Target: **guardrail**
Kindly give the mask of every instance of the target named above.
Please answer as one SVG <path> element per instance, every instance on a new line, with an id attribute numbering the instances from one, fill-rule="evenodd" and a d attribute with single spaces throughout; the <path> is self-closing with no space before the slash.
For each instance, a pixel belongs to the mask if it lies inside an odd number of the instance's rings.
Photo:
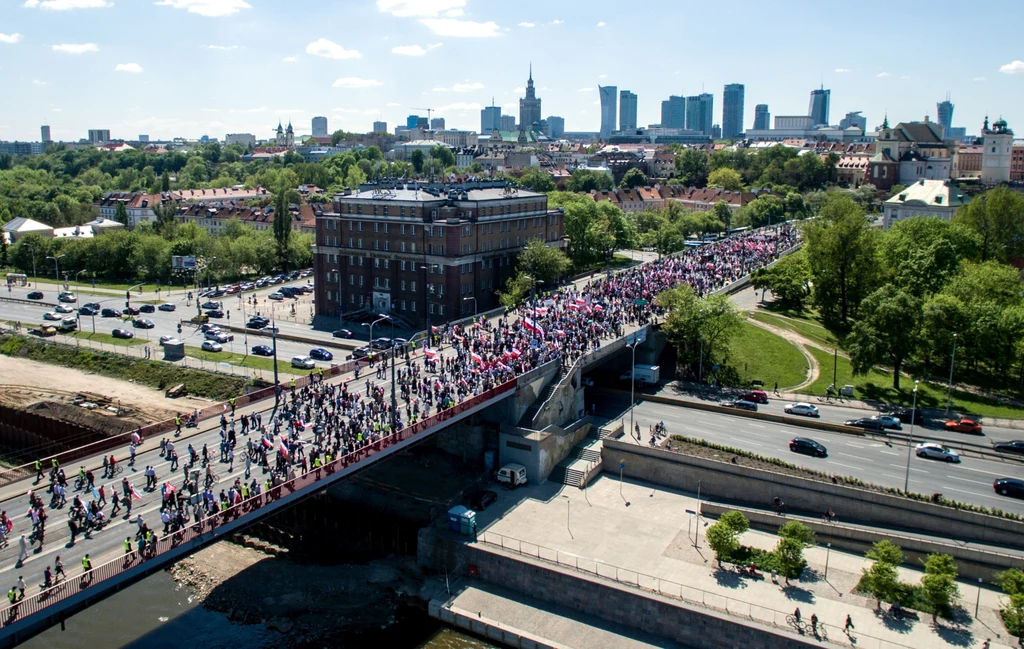
<path id="1" fill-rule="evenodd" d="M 220 527 L 285 497 L 293 495 L 319 482 L 330 478 L 336 473 L 417 435 L 490 400 L 516 389 L 517 381 L 513 379 L 383 438 L 295 478 L 180 530 L 158 539 L 154 551 L 143 557 L 136 551 L 96 566 L 91 571 L 75 575 L 59 582 L 52 587 L 0 610 L 0 623 L 5 627 L 41 611 L 54 604 L 80 594 L 84 589 L 115 578 L 147 561 L 191 542 L 201 543 L 206 535 L 214 533 Z"/>
<path id="2" fill-rule="evenodd" d="M 727 596 L 582 556 L 561 551 L 493 532 L 485 531 L 478 535 L 476 541 L 524 556 L 533 557 L 545 562 L 642 590 L 675 599 L 707 609 L 746 619 L 796 634 L 798 629 L 786 618 L 791 618 L 792 614 L 748 601 Z M 883 649 L 888 648 L 911 649 L 913 647 L 859 632 L 847 636 L 839 625 L 819 623 L 818 628 L 822 629 L 816 640 L 844 647 L 855 646 L 862 649 Z M 805 636 L 811 639 L 815 636 Z"/>

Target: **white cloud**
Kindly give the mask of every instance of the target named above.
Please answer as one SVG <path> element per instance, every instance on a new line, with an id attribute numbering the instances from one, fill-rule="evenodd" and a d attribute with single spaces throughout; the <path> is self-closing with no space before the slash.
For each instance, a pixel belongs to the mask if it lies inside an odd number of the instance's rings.
<path id="1" fill-rule="evenodd" d="M 531 28 L 536 26 L 536 23 L 530 22 L 521 22 L 517 25 L 524 28 Z"/>
<path id="2" fill-rule="evenodd" d="M 851 69 L 845 68 L 836 68 L 835 71 L 837 73 L 846 73 L 851 72 Z"/>
<path id="3" fill-rule="evenodd" d="M 986 80 L 986 78 L 982 76 L 980 77 L 975 77 L 973 80 L 973 81 L 978 82 L 982 82 Z"/>
<path id="4" fill-rule="evenodd" d="M 242 47 L 238 45 L 207 45 L 206 47 L 207 49 L 223 51 L 229 51 L 239 49 Z"/>
<path id="5" fill-rule="evenodd" d="M 416 45 L 396 46 L 390 51 L 394 54 L 406 56 L 422 56 L 429 52 L 429 51 L 442 46 L 444 43 L 438 43 L 436 44 L 428 45 L 426 48 Z"/>
<path id="6" fill-rule="evenodd" d="M 112 7 L 113 3 L 106 0 L 26 0 L 23 5 L 25 8 L 38 8 L 46 10 L 61 11 L 77 9 Z"/>
<path id="7" fill-rule="evenodd" d="M 606 74 L 602 74 L 597 77 L 600 79 L 606 79 L 608 75 Z"/>
<path id="8" fill-rule="evenodd" d="M 477 38 L 482 38 L 498 36 L 499 26 L 492 21 L 482 23 L 473 21 L 460 20 L 447 18 L 437 19 L 430 18 L 419 21 L 439 36 Z"/>
<path id="9" fill-rule="evenodd" d="M 37 79 L 33 79 L 32 83 L 35 85 L 47 85 L 46 81 L 39 80 Z"/>
<path id="10" fill-rule="evenodd" d="M 520 94 L 525 93 L 525 88 L 523 87 L 517 87 L 513 89 L 512 93 L 515 94 Z"/>
<path id="11" fill-rule="evenodd" d="M 604 21 L 600 21 L 602 22 L 597 23 L 597 27 L 602 27 L 606 26 L 606 23 Z"/>
<path id="12" fill-rule="evenodd" d="M 283 57 L 283 62 L 293 63 L 298 61 L 297 57 L 293 56 Z"/>
<path id="13" fill-rule="evenodd" d="M 479 90 L 484 88 L 483 84 L 479 82 L 465 82 L 463 83 L 456 83 L 451 87 L 451 91 L 456 92 L 470 92 L 475 90 Z"/>
<path id="14" fill-rule="evenodd" d="M 464 15 L 464 11 L 461 9 L 451 9 L 445 12 L 445 17 L 459 17 Z"/>
<path id="15" fill-rule="evenodd" d="M 1024 61 L 1019 60 L 1015 60 L 1010 63 L 1001 66 L 999 71 L 1006 74 L 1015 74 L 1024 72 Z"/>
<path id="16" fill-rule="evenodd" d="M 898 78 L 902 80 L 907 80 L 911 79 L 911 76 L 907 75 L 905 75 Z"/>
<path id="17" fill-rule="evenodd" d="M 551 22 L 552 25 L 559 25 L 564 23 L 564 21 L 559 19 L 556 19 Z"/>
<path id="18" fill-rule="evenodd" d="M 136 73 L 141 73 L 143 70 L 139 64 L 135 63 L 125 63 L 116 65 L 115 70 L 119 72 Z"/>
<path id="19" fill-rule="evenodd" d="M 0 33 L 0 43 L 4 43 L 11 44 L 18 43 L 22 37 L 20 33 L 16 33 L 10 34 Z"/>
<path id="20" fill-rule="evenodd" d="M 380 86 L 384 85 L 381 81 L 369 79 L 364 79 L 356 77 L 346 77 L 337 79 L 333 84 L 333 87 L 338 88 L 347 88 L 354 89 Z"/>
<path id="21" fill-rule="evenodd" d="M 882 72 L 878 74 L 877 73 L 876 78 L 882 78 L 889 77 L 892 75 L 888 72 Z"/>
<path id="22" fill-rule="evenodd" d="M 176 9 L 185 9 L 190 13 L 195 13 L 207 17 L 217 17 L 230 15 L 245 9 L 253 8 L 244 0 L 160 0 L 154 4 L 165 6 L 169 6 Z"/>
<path id="23" fill-rule="evenodd" d="M 591 92 L 595 89 L 589 87 L 579 88 L 578 92 Z"/>
<path id="24" fill-rule="evenodd" d="M 355 50 L 347 50 L 341 46 L 325 38 L 321 38 L 307 45 L 306 53 L 332 59 L 342 59 L 361 58 L 361 54 Z"/>
<path id="25" fill-rule="evenodd" d="M 392 14 L 397 17 L 414 17 L 418 16 L 435 17 L 444 12 L 451 17 L 462 16 L 462 9 L 466 4 L 466 0 L 377 0 L 378 11 Z"/>
<path id="26" fill-rule="evenodd" d="M 91 52 L 96 52 L 100 49 L 95 43 L 85 43 L 83 44 L 61 44 L 52 46 L 53 51 L 71 54 L 81 54 Z"/>

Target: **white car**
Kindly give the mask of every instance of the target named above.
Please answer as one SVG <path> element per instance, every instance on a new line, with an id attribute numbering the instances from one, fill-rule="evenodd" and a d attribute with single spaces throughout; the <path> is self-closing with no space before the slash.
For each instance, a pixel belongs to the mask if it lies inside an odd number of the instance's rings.
<path id="1" fill-rule="evenodd" d="M 162 303 L 157 308 L 161 311 L 172 312 L 176 310 L 176 305 L 172 303 Z"/>
<path id="2" fill-rule="evenodd" d="M 216 352 L 221 352 L 223 348 L 219 343 L 214 341 L 208 340 L 204 340 L 200 348 L 205 351 Z"/>
<path id="3" fill-rule="evenodd" d="M 902 425 L 900 421 L 897 417 L 890 415 L 875 415 L 870 418 L 880 422 L 883 428 L 898 430 L 902 430 Z"/>
<path id="4" fill-rule="evenodd" d="M 54 312 L 48 312 L 43 315 L 43 319 L 49 321 L 61 321 L 64 317 L 58 313 Z"/>
<path id="5" fill-rule="evenodd" d="M 211 330 L 204 333 L 205 340 L 210 341 L 214 341 L 220 343 L 225 343 L 230 341 L 230 337 L 219 330 Z"/>
<path id="6" fill-rule="evenodd" d="M 304 369 L 313 369 L 316 365 L 315 360 L 309 356 L 296 356 L 291 359 L 291 363 L 292 367 Z"/>
<path id="7" fill-rule="evenodd" d="M 161 346 L 167 344 L 176 344 L 180 342 L 175 336 L 169 335 L 162 335 L 159 339 L 159 343 Z"/>
<path id="8" fill-rule="evenodd" d="M 792 403 L 784 407 L 785 413 L 790 414 L 812 417 L 820 417 L 819 412 L 817 407 L 809 403 L 803 402 Z"/>
<path id="9" fill-rule="evenodd" d="M 930 442 L 924 442 L 917 445 L 915 453 L 918 457 L 938 459 L 953 463 L 960 462 L 960 455 L 953 450 L 938 443 Z"/>
<path id="10" fill-rule="evenodd" d="M 54 311 L 58 313 L 63 314 L 73 313 L 76 310 L 72 307 L 68 306 L 64 304 L 59 304 L 54 307 Z"/>
<path id="11" fill-rule="evenodd" d="M 272 300 L 279 301 L 284 300 L 284 295 L 281 293 L 276 291 L 268 295 L 268 298 Z"/>

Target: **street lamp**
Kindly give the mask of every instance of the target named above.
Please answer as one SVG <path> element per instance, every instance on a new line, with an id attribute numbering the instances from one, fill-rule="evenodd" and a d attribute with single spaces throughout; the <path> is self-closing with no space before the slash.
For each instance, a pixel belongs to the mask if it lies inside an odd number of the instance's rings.
<path id="1" fill-rule="evenodd" d="M 29 249 L 31 254 L 33 267 L 33 287 L 38 289 L 38 285 L 36 275 L 36 262 L 34 252 L 34 247 L 29 246 Z"/>
<path id="2" fill-rule="evenodd" d="M 418 268 L 424 272 L 424 279 L 423 283 L 424 291 L 424 308 L 426 320 L 426 337 L 425 348 L 429 348 L 432 341 L 432 333 L 430 325 L 429 291 L 429 271 L 433 269 L 433 264 L 429 265 L 422 265 Z"/>
<path id="3" fill-rule="evenodd" d="M 949 377 L 947 391 L 947 400 L 946 415 L 949 415 L 951 404 L 951 388 L 955 357 L 958 334 L 954 332 L 953 337 L 952 352 L 951 357 Z"/>
<path id="4" fill-rule="evenodd" d="M 339 315 L 339 328 L 344 328 L 344 318 L 343 313 L 344 305 L 344 301 L 343 297 L 344 293 L 343 289 L 344 285 L 344 276 L 342 272 L 342 260 L 345 256 L 341 254 L 338 258 L 338 285 Z"/>
<path id="5" fill-rule="evenodd" d="M 980 604 L 980 598 L 981 590 L 983 582 L 982 578 L 978 578 L 978 586 L 976 604 L 975 615 L 975 619 L 979 618 L 978 617 Z"/>
<path id="6" fill-rule="evenodd" d="M 831 543 L 829 541 L 826 545 L 827 554 L 826 552 L 826 561 L 824 573 L 824 580 L 827 581 L 827 575 L 829 562 L 830 554 Z"/>
<path id="7" fill-rule="evenodd" d="M 913 445 L 913 437 L 914 427 L 916 420 L 916 401 L 919 381 L 915 380 L 915 386 L 913 392 L 913 403 L 910 415 L 911 419 L 911 426 L 908 443 L 907 459 L 904 491 L 906 494 L 909 490 L 909 478 L 910 462 Z"/>
<path id="8" fill-rule="evenodd" d="M 632 356 L 630 376 L 631 382 L 631 397 L 630 414 L 631 418 L 630 429 L 631 435 L 635 429 L 634 419 L 635 401 L 634 393 L 635 383 L 635 378 L 634 374 L 635 370 L 635 355 L 636 349 L 639 343 L 635 340 L 634 343 L 626 346 L 631 348 L 632 352 Z M 638 434 L 638 442 L 642 441 Z"/>
<path id="9" fill-rule="evenodd" d="M 469 301 L 473 301 L 474 305 L 471 315 L 475 315 L 476 311 L 476 297 L 474 296 L 470 296 L 472 297 L 467 297 L 463 298 L 463 302 Z"/>
<path id="10" fill-rule="evenodd" d="M 58 284 L 58 291 L 59 289 L 60 280 L 59 275 L 59 259 L 63 258 L 66 254 L 62 254 L 55 256 L 47 256 L 46 259 L 49 260 L 51 259 L 54 260 L 55 266 L 55 280 Z"/>

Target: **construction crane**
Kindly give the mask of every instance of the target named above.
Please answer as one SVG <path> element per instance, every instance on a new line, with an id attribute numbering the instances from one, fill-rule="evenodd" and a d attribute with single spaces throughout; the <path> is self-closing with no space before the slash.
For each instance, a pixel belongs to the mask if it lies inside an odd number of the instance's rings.
<path id="1" fill-rule="evenodd" d="M 423 108 L 413 107 L 413 110 L 424 110 L 428 112 L 428 127 L 429 125 L 430 119 L 431 117 L 431 113 L 435 110 L 431 108 Z"/>

